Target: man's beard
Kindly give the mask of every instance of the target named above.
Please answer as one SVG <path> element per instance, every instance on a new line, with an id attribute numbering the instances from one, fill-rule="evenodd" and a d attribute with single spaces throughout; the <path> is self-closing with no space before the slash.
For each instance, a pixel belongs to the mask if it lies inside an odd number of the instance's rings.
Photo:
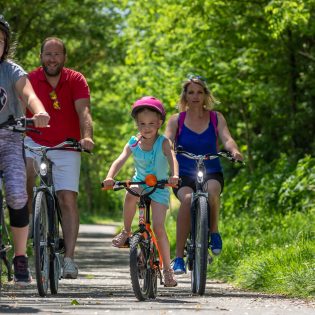
<path id="1" fill-rule="evenodd" d="M 46 75 L 53 77 L 58 76 L 60 73 L 63 66 L 63 64 L 61 64 L 61 65 L 57 67 L 54 71 L 49 71 L 48 67 L 44 65 L 42 65 L 43 68 Z"/>

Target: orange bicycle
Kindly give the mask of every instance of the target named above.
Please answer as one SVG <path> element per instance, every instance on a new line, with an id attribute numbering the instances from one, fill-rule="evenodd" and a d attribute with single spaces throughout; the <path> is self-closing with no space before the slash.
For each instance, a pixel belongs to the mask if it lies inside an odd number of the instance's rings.
<path id="1" fill-rule="evenodd" d="M 118 190 L 125 189 L 131 194 L 140 198 L 138 203 L 139 215 L 139 229 L 133 233 L 129 240 L 130 254 L 130 272 L 132 287 L 137 300 L 142 301 L 148 298 L 156 299 L 157 291 L 157 285 L 158 277 L 160 280 L 160 284 L 163 285 L 163 280 L 161 271 L 163 264 L 162 258 L 160 254 L 156 238 L 151 228 L 150 215 L 151 202 L 150 195 L 157 189 L 162 189 L 166 186 L 172 186 L 165 180 L 157 180 L 155 176 L 151 174 L 146 176 L 145 181 L 116 181 L 112 188 L 102 188 L 105 190 L 112 189 L 116 191 Z M 141 187 L 140 192 L 133 187 L 134 184 L 137 188 Z"/>

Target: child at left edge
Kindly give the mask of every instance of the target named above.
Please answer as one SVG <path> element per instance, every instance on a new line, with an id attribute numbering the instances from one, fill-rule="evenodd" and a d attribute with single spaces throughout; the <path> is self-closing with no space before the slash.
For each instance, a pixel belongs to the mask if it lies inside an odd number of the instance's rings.
<path id="1" fill-rule="evenodd" d="M 139 134 L 136 136 L 132 136 L 117 159 L 113 162 L 103 183 L 104 187 L 114 185 L 114 178 L 131 155 L 133 156 L 135 171 L 132 181 L 144 181 L 147 174 L 154 174 L 158 180 L 167 179 L 169 169 L 171 173 L 168 182 L 173 185 L 178 185 L 178 164 L 170 141 L 164 136 L 158 133 L 165 120 L 166 113 L 163 105 L 161 101 L 151 96 L 145 96 L 135 102 L 132 106 L 131 115 L 135 120 Z M 170 193 L 168 189 L 157 189 L 154 193 L 150 195 L 151 200 L 152 212 L 153 230 L 156 236 L 163 262 L 164 287 L 173 287 L 177 285 L 177 282 L 170 264 L 170 247 L 168 237 L 165 228 L 165 223 L 166 213 L 169 206 Z M 132 235 L 131 226 L 136 210 L 136 206 L 139 198 L 132 195 L 128 192 L 126 192 L 123 211 L 124 221 L 124 229 L 112 240 L 112 246 L 117 247 L 124 247 L 128 237 Z"/>

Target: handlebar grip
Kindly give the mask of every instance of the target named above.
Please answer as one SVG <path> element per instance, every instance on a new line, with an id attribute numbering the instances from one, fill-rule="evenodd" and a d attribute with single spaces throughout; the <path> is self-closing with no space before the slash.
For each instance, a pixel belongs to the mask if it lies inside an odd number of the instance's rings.
<path id="1" fill-rule="evenodd" d="M 115 186 L 109 187 L 111 186 L 106 186 L 105 188 L 104 183 L 105 182 L 101 182 L 101 189 L 104 190 L 113 190 L 113 187 Z"/>
<path id="2" fill-rule="evenodd" d="M 24 121 L 24 126 L 28 127 L 26 126 L 33 126 L 31 127 L 35 126 L 34 119 L 32 118 L 25 118 Z"/>

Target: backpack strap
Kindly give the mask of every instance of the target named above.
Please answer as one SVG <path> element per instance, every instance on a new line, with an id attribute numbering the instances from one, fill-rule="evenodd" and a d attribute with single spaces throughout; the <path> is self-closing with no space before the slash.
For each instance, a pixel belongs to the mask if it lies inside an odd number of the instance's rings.
<path id="1" fill-rule="evenodd" d="M 217 112 L 215 111 L 210 111 L 210 121 L 214 128 L 216 137 L 216 143 L 217 151 L 219 151 L 219 147 L 218 134 L 218 121 Z"/>
<path id="2" fill-rule="evenodd" d="M 180 134 L 181 133 L 184 122 L 186 116 L 186 112 L 180 112 L 178 116 L 178 126 L 176 134 L 174 143 L 176 148 L 177 145 L 177 141 Z"/>

